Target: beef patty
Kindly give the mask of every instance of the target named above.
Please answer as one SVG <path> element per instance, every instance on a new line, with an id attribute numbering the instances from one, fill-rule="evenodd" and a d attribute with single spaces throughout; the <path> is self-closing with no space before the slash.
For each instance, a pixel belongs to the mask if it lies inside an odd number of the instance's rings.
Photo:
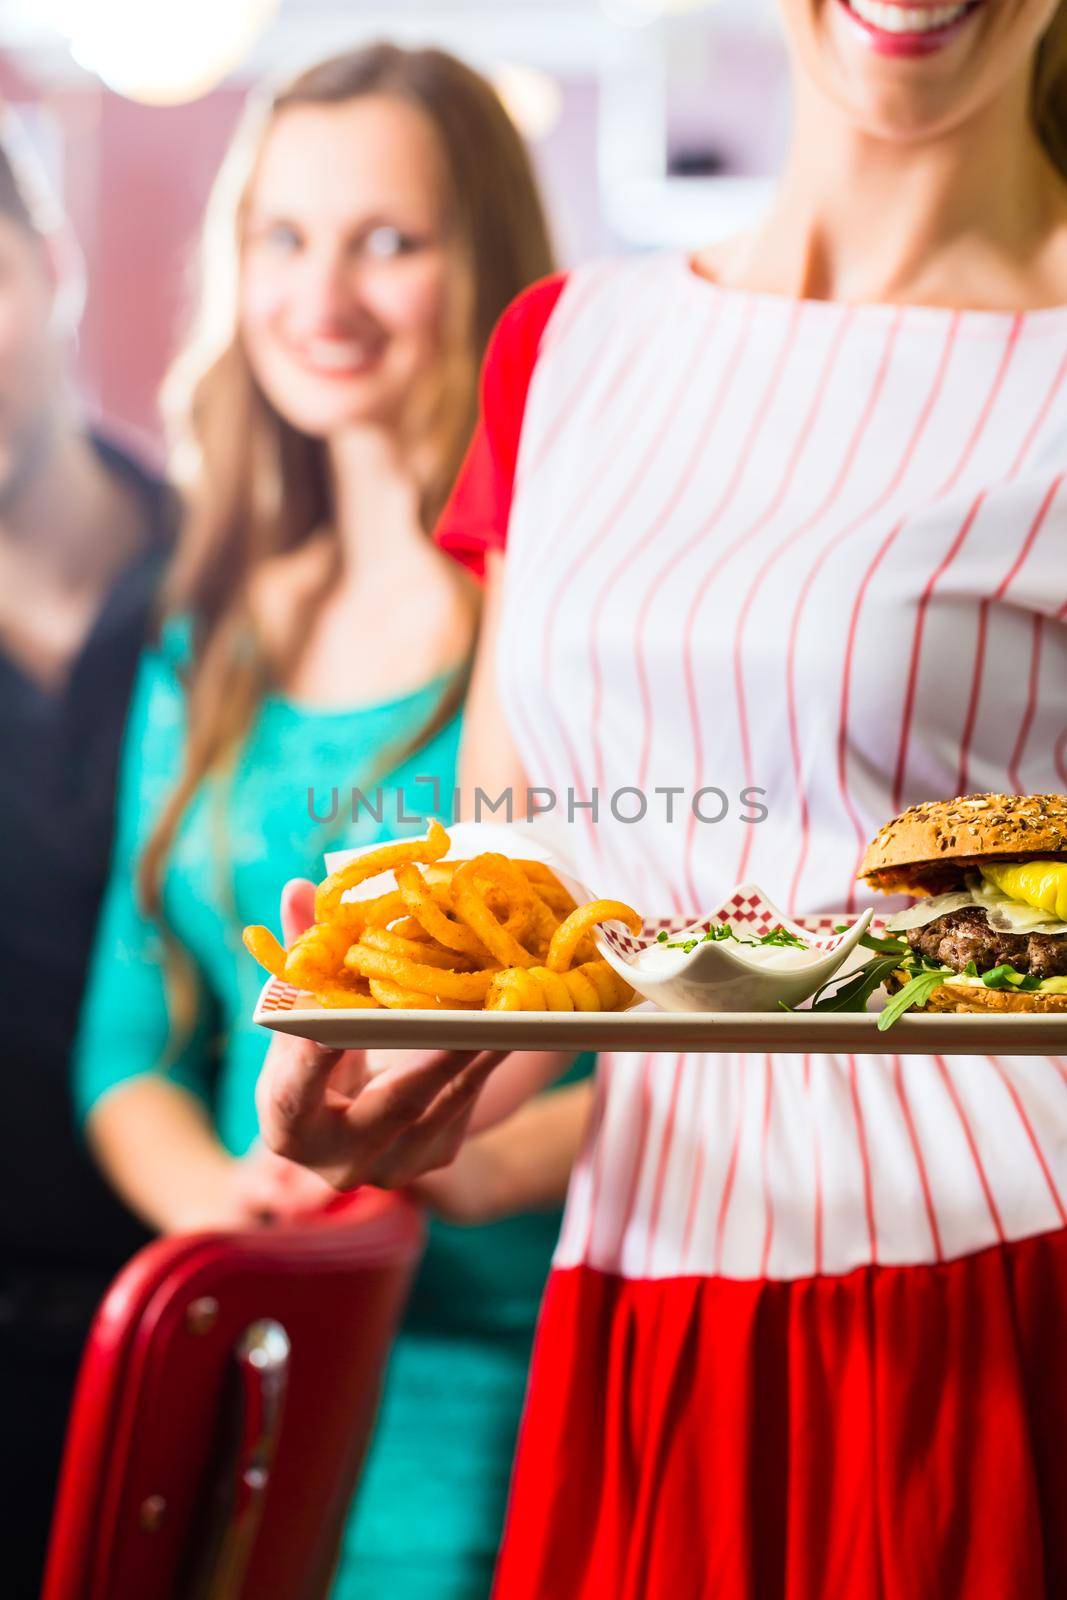
<path id="1" fill-rule="evenodd" d="M 976 906 L 961 908 L 929 922 L 925 926 L 908 930 L 906 936 L 910 945 L 928 959 L 960 972 L 973 960 L 980 974 L 1002 963 L 1009 963 L 1018 971 L 1043 978 L 1067 974 L 1067 935 L 1001 933 L 990 927 L 983 910 Z"/>

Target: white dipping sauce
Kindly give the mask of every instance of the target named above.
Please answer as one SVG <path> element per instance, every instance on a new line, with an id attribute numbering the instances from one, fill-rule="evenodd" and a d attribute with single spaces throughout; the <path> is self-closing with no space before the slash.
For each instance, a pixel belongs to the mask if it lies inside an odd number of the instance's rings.
<path id="1" fill-rule="evenodd" d="M 692 934 L 698 941 L 688 955 L 695 956 L 699 951 L 711 948 L 723 951 L 748 965 L 769 970 L 786 971 L 802 968 L 825 953 L 808 947 L 803 949 L 791 945 L 751 944 L 734 939 L 718 941 L 704 941 L 699 934 Z M 654 943 L 642 950 L 633 960 L 633 964 L 639 971 L 655 975 L 661 975 L 676 970 L 688 953 L 682 948 L 686 935 L 680 935 L 670 942 Z"/>

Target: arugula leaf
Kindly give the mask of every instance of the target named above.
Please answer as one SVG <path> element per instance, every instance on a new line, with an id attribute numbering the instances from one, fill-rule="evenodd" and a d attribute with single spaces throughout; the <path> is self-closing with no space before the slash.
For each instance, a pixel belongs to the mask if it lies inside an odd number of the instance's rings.
<path id="1" fill-rule="evenodd" d="M 864 1011 L 870 997 L 888 975 L 900 966 L 899 954 L 894 954 L 873 960 L 848 975 L 835 974 L 814 993 L 809 1007 L 813 1011 Z M 780 1007 L 788 1011 L 800 1010 L 779 1000 Z"/>
<path id="2" fill-rule="evenodd" d="M 890 998 L 878 1018 L 877 1031 L 886 1031 L 912 1006 L 925 1004 L 935 990 L 943 984 L 946 974 L 941 970 L 925 970 L 914 977 Z"/>
<path id="3" fill-rule="evenodd" d="M 895 953 L 904 956 L 912 954 L 912 950 L 906 939 L 897 935 L 891 934 L 881 937 L 871 934 L 868 929 L 860 938 L 859 943 L 864 947 L 883 954 Z"/>

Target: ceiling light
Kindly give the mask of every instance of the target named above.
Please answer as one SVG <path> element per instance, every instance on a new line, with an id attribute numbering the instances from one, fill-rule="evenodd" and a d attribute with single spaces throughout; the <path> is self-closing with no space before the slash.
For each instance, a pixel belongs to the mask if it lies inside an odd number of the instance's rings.
<path id="1" fill-rule="evenodd" d="M 513 121 L 526 139 L 532 142 L 538 142 L 548 137 L 559 123 L 563 106 L 563 92 L 556 79 L 543 70 L 526 64 L 502 63 L 493 70 L 491 77 L 498 94 Z"/>
<path id="2" fill-rule="evenodd" d="M 217 86 L 245 57 L 278 8 L 279 0 L 159 0 L 92 0 L 51 0 L 55 23 L 66 36 L 74 60 L 118 93 L 130 99 L 153 105 L 177 104 L 201 97 Z"/>

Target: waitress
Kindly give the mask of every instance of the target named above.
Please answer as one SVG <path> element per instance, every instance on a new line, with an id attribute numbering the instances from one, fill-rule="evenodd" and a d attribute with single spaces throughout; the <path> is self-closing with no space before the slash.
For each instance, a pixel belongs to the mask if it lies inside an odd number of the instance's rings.
<path id="1" fill-rule="evenodd" d="M 487 359 L 484 422 L 440 538 L 486 578 L 488 629 L 468 727 L 465 782 L 573 787 L 584 802 L 633 784 L 651 796 L 644 824 L 579 820 L 570 842 L 583 880 L 656 912 L 707 908 L 740 879 L 754 878 L 791 911 L 853 910 L 864 841 L 907 803 L 974 790 L 1051 791 L 1067 789 L 1067 84 L 1067 9 L 1039 0 L 958 5 L 782 0 L 795 74 L 795 138 L 777 199 L 756 231 L 705 251 L 591 267 L 525 295 L 505 317 Z M 496 1600 L 693 1599 L 1028 1600 L 1067 1594 L 1067 1376 L 1067 1094 L 1064 1063 L 1042 1058 L 602 1056 L 598 1132 L 577 1168 L 541 1321 Z M 343 1182 L 390 1165 L 369 1157 L 372 1103 L 340 1152 L 318 1099 L 333 1059 L 294 1046 L 276 1048 L 260 1096 L 271 1141 Z M 420 1064 L 432 1127 L 455 1127 L 457 1104 L 431 1098 L 453 1063 Z M 396 1142 L 396 1167 L 441 1157 L 422 1123 Z M 689 802 L 702 786 L 721 788 L 732 807 L 715 826 L 696 820 Z M 500 1066 L 489 1084 L 499 1111 L 513 1082 L 537 1075 L 523 1058 Z M 475 1060 L 459 1076 L 461 1119 L 489 1068 Z M 744 787 L 762 788 L 767 821 L 745 823 Z M 650 801 L 671 786 L 683 790 L 670 826 Z M 387 1104 L 392 1073 L 372 1085 Z"/>

